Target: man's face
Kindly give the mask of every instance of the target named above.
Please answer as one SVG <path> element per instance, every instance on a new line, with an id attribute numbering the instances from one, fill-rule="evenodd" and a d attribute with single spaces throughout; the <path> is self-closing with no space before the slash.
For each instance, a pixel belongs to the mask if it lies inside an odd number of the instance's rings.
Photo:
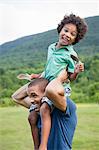
<path id="1" fill-rule="evenodd" d="M 31 100 L 31 103 L 35 104 L 39 104 L 40 102 L 40 101 L 44 95 L 44 94 L 40 89 L 38 85 L 33 85 L 35 86 L 30 87 L 27 89 L 27 93 Z"/>

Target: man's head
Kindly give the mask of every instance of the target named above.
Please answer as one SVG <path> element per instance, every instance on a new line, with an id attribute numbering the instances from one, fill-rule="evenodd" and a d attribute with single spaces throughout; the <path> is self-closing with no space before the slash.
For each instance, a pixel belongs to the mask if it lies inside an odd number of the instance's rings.
<path id="1" fill-rule="evenodd" d="M 46 79 L 42 78 L 38 78 L 30 82 L 27 89 L 27 93 L 30 98 L 31 98 L 31 102 L 35 104 L 35 103 L 39 103 L 42 98 L 43 97 L 45 93 L 45 89 L 48 83 L 48 81 Z"/>

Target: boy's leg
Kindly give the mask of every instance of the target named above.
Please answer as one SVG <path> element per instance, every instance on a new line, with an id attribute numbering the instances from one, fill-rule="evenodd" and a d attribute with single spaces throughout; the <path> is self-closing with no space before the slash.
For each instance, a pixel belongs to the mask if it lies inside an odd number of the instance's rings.
<path id="1" fill-rule="evenodd" d="M 46 97 L 47 97 L 53 102 L 55 107 L 56 107 L 62 111 L 65 111 L 66 109 L 66 97 L 64 93 L 64 88 L 60 81 L 56 78 L 57 79 L 52 80 L 47 86 L 45 92 Z"/>
<path id="2" fill-rule="evenodd" d="M 27 88 L 27 87 L 29 83 L 27 84 L 26 84 L 20 88 L 12 95 L 12 99 L 17 103 L 27 108 L 29 108 L 31 105 L 31 103 L 29 98 L 27 94 L 27 90 L 26 92 Z"/>
<path id="3" fill-rule="evenodd" d="M 40 145 L 39 150 L 47 150 L 47 145 L 50 132 L 51 126 L 51 119 L 50 112 L 50 108 L 47 103 L 44 102 L 41 106 L 40 111 L 42 125 L 41 136 L 41 141 Z"/>
<path id="4" fill-rule="evenodd" d="M 31 129 L 32 137 L 34 145 L 34 150 L 38 150 L 40 142 L 39 144 L 39 135 L 37 126 L 37 122 L 38 116 L 37 111 L 36 113 L 33 109 L 33 111 L 31 111 L 28 117 L 28 119 Z"/>

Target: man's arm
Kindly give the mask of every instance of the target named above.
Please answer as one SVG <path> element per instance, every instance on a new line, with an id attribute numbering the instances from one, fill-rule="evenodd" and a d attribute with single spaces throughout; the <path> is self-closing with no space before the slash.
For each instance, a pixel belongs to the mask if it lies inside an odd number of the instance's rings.
<path id="1" fill-rule="evenodd" d="M 29 108 L 31 106 L 31 102 L 30 99 L 27 94 L 27 88 L 29 83 L 27 84 L 26 84 L 20 88 L 14 93 L 13 93 L 12 97 L 13 101 L 27 108 Z"/>

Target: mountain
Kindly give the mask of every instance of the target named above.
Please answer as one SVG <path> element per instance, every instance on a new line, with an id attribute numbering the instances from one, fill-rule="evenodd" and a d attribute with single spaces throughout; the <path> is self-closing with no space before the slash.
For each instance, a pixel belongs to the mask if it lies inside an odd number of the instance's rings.
<path id="1" fill-rule="evenodd" d="M 46 59 L 48 45 L 52 43 L 57 41 L 58 37 L 57 31 L 54 29 L 52 30 L 37 34 L 24 37 L 18 39 L 10 42 L 5 43 L 1 45 L 0 46 L 0 67 L 13 69 L 27 66 L 28 67 L 30 66 L 35 67 L 36 64 L 44 64 Z M 85 19 L 88 25 L 88 32 L 83 40 L 74 46 L 75 50 L 82 56 L 89 56 L 97 54 L 99 51 L 99 16 L 93 16 L 95 17 L 91 17 L 85 18 Z"/>

